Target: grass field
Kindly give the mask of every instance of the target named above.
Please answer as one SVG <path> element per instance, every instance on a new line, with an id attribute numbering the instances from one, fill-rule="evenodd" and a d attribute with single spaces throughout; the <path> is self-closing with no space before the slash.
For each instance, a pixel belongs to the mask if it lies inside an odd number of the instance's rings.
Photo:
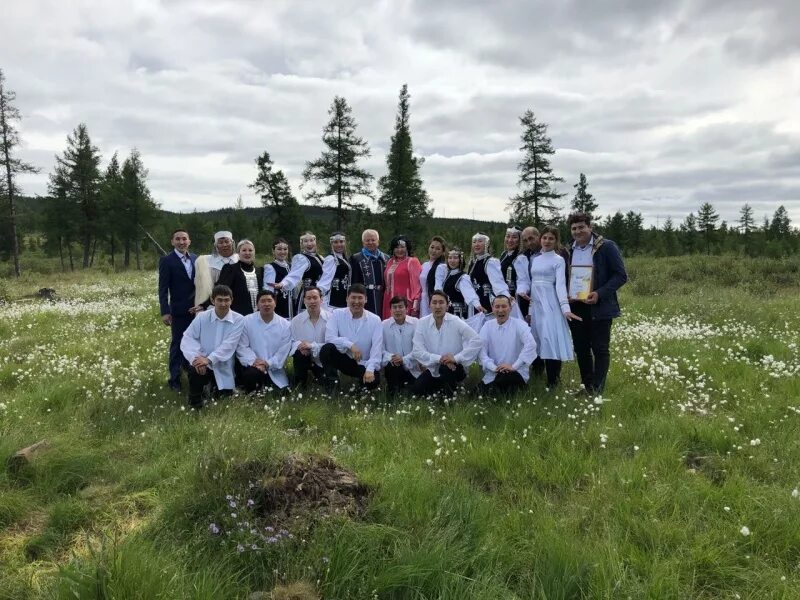
<path id="1" fill-rule="evenodd" d="M 610 381 L 604 399 L 575 399 L 566 392 L 577 388 L 577 365 L 565 365 L 563 388 L 549 393 L 538 380 L 525 395 L 498 404 L 466 393 L 449 405 L 348 396 L 333 402 L 311 394 L 253 398 L 237 397 L 197 414 L 184 410 L 185 399 L 165 390 L 168 331 L 158 320 L 154 273 L 80 273 L 4 281 L 0 292 L 0 386 L 0 598 L 245 598 L 259 590 L 265 598 L 488 598 L 800 598 L 800 318 L 797 308 L 800 261 L 688 258 L 629 261 L 631 280 L 621 296 L 625 316 L 614 325 Z M 298 468 L 321 477 L 343 467 L 332 502 L 302 498 L 296 487 Z M 4 466 L 12 453 L 45 438 L 51 444 L 18 470 Z M 54 304 L 23 298 L 45 285 L 55 288 L 61 300 Z"/>

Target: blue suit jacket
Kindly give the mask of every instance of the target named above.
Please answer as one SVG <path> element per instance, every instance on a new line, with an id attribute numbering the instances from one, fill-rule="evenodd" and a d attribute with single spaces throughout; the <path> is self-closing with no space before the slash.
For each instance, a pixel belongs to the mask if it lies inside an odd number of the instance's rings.
<path id="1" fill-rule="evenodd" d="M 190 308 L 194 306 L 195 287 L 194 282 L 194 268 L 196 255 L 189 253 L 192 266 L 192 277 L 188 276 L 181 260 L 173 250 L 159 260 L 159 278 L 158 291 L 161 315 L 170 314 L 174 317 L 188 317 Z"/>

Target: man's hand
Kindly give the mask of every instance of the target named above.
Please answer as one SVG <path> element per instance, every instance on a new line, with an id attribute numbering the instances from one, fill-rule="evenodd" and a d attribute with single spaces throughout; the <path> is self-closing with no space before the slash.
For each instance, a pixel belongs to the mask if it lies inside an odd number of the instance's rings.
<path id="1" fill-rule="evenodd" d="M 199 375 L 205 375 L 210 364 L 210 360 L 208 358 L 201 356 L 197 356 L 191 363 Z"/>
<path id="2" fill-rule="evenodd" d="M 390 361 L 392 365 L 397 366 L 402 366 L 403 362 L 403 357 L 397 354 L 393 354 Z"/>
<path id="3" fill-rule="evenodd" d="M 594 305 L 592 304 L 597 304 L 599 300 L 599 296 L 597 292 L 595 291 L 589 293 L 587 297 L 584 301 L 587 304 Z"/>
<path id="4" fill-rule="evenodd" d="M 362 356 L 361 352 L 355 344 L 353 344 L 350 349 L 352 354 L 353 359 L 357 362 L 361 361 Z"/>
<path id="5" fill-rule="evenodd" d="M 449 353 L 441 355 L 439 362 L 442 364 L 454 363 L 456 362 L 454 357 L 452 353 Z"/>
<path id="6" fill-rule="evenodd" d="M 374 382 L 375 378 L 375 375 L 373 371 L 367 370 L 364 374 L 363 378 L 363 382 L 368 384 Z"/>
<path id="7" fill-rule="evenodd" d="M 502 363 L 498 365 L 497 364 L 496 371 L 498 373 L 506 373 L 514 371 L 513 366 L 507 363 Z"/>
<path id="8" fill-rule="evenodd" d="M 265 373 L 269 367 L 269 363 L 261 358 L 257 358 L 251 365 L 263 373 Z"/>
<path id="9" fill-rule="evenodd" d="M 298 346 L 298 350 L 301 354 L 305 356 L 309 356 L 310 355 L 312 351 L 312 347 L 310 343 L 308 342 L 302 341 Z"/>
<path id="10" fill-rule="evenodd" d="M 162 321 L 166 326 L 170 326 L 172 323 L 172 315 L 168 313 L 169 314 L 166 314 L 162 315 Z"/>

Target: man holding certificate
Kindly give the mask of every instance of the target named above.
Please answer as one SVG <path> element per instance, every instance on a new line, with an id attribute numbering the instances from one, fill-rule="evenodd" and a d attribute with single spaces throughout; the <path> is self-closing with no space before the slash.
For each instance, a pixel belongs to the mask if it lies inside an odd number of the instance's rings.
<path id="1" fill-rule="evenodd" d="M 569 295 L 571 311 L 582 319 L 570 321 L 569 325 L 571 330 L 575 352 L 578 361 L 583 387 L 580 393 L 601 394 L 605 385 L 610 362 L 610 339 L 612 320 L 621 314 L 616 292 L 628 279 L 621 253 L 615 243 L 593 233 L 590 214 L 574 213 L 567 220 L 573 240 L 570 253 Z"/>

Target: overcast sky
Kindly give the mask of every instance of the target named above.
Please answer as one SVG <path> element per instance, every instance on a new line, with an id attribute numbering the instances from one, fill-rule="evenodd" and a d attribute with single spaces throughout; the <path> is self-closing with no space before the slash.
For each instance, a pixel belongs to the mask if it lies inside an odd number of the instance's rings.
<path id="1" fill-rule="evenodd" d="M 742 203 L 750 202 L 759 218 L 785 204 L 796 226 L 800 221 L 800 1 L 587 0 L 582 2 L 435 0 L 324 2 L 281 1 L 131 2 L 3 0 L 0 40 L 0 65 L 23 113 L 21 156 L 43 168 L 43 174 L 21 178 L 24 193 L 44 194 L 55 154 L 63 151 L 67 134 L 82 121 L 107 161 L 115 150 L 123 157 L 134 145 L 141 151 L 154 197 L 168 210 L 189 211 L 232 206 L 240 194 L 247 206 L 259 204 L 247 186 L 255 177 L 254 158 L 266 149 L 288 176 L 299 198 L 302 167 L 322 151 L 321 134 L 333 96 L 345 96 L 373 153 L 364 165 L 377 177 L 382 175 L 401 84 L 410 85 L 412 137 L 417 154 L 426 157 L 422 174 L 437 216 L 462 216 L 506 220 L 506 200 L 516 192 L 520 115 L 528 108 L 547 126 L 557 152 L 552 161 L 569 200 L 580 172 L 584 172 L 603 214 L 634 209 L 654 223 L 671 215 L 677 222 L 705 201 L 712 202 L 725 220 L 735 221 Z"/>

